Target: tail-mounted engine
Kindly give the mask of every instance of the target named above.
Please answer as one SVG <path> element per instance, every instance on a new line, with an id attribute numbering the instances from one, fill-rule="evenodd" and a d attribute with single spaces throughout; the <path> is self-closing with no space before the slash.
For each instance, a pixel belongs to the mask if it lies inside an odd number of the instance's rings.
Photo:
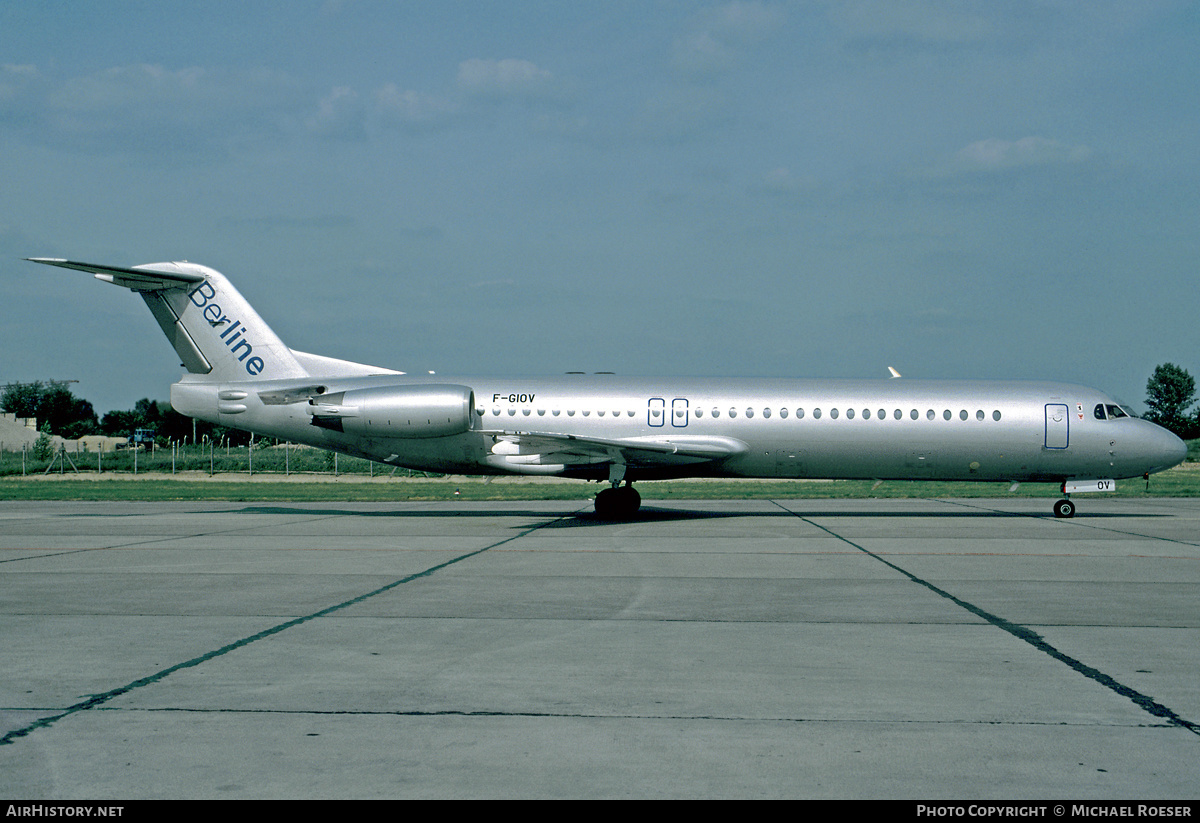
<path id="1" fill-rule="evenodd" d="M 351 390 L 310 398 L 308 409 L 312 416 L 312 425 L 338 432 L 384 438 L 429 438 L 450 436 L 468 431 L 471 427 L 474 399 L 472 390 L 466 386 L 443 384 L 388 386 Z"/>

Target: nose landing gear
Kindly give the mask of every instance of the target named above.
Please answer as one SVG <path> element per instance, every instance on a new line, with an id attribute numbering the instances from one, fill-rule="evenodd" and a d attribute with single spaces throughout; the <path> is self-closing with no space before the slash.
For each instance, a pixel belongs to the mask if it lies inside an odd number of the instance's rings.
<path id="1" fill-rule="evenodd" d="M 1074 516 L 1075 512 L 1075 506 L 1073 502 L 1065 498 L 1059 500 L 1054 504 L 1053 513 L 1056 518 L 1070 518 Z"/>

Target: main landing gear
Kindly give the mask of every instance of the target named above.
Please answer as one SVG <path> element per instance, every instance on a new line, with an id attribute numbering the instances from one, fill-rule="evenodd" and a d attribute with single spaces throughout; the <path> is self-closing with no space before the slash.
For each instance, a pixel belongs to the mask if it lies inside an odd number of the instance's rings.
<path id="1" fill-rule="evenodd" d="M 633 516 L 639 510 L 641 501 L 640 494 L 628 483 L 624 486 L 615 486 L 602 490 L 596 495 L 594 503 L 596 515 L 600 518 L 614 520 L 626 519 Z"/>

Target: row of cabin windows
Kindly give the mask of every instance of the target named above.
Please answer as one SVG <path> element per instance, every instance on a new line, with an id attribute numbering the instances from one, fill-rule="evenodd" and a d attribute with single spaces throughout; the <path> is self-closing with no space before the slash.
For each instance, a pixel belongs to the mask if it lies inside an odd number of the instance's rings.
<path id="1" fill-rule="evenodd" d="M 886 419 L 888 415 L 885 409 L 872 410 L 866 407 L 859 413 L 854 407 L 844 411 L 845 418 L 852 419 L 859 415 L 864 419 Z M 964 422 L 971 416 L 967 409 L 961 409 L 956 416 Z M 657 419 L 666 411 L 661 409 L 650 409 L 651 419 Z M 842 414 L 837 407 L 828 411 L 829 418 L 838 419 Z M 800 420 L 806 416 L 806 410 L 801 406 L 795 410 L 795 417 Z M 935 410 L 929 409 L 924 413 L 927 420 L 935 420 L 938 416 Z M 987 418 L 984 410 L 976 410 L 974 416 L 977 421 L 983 421 Z M 897 420 L 903 419 L 905 413 L 900 409 L 894 409 L 891 416 Z M 708 414 L 714 418 L 720 418 L 723 412 L 714 406 Z M 956 415 L 947 408 L 941 415 L 944 420 L 951 420 Z M 824 414 L 821 408 L 814 408 L 811 413 L 813 418 L 820 419 Z M 780 408 L 777 413 L 780 418 L 788 418 L 790 412 L 788 408 Z M 749 407 L 743 412 L 748 419 L 756 416 L 755 408 Z M 911 409 L 908 415 L 913 421 L 921 417 L 919 410 Z M 760 413 L 766 419 L 772 417 L 773 411 L 769 408 L 763 408 Z M 1002 416 L 1000 410 L 994 410 L 991 414 L 993 421 L 1000 421 Z M 737 418 L 739 413 L 736 408 L 730 408 L 727 413 L 730 418 Z M 698 419 L 705 416 L 704 409 L 696 408 L 693 413 Z M 687 412 L 677 408 L 674 413 L 677 418 L 683 418 Z M 502 409 L 494 406 L 490 412 L 495 416 L 502 415 Z M 530 416 L 534 410 L 527 408 L 520 410 L 523 416 Z M 517 408 L 508 408 L 507 414 L 514 417 L 517 413 Z M 626 410 L 625 415 L 632 418 L 636 416 L 636 411 Z M 619 410 L 614 410 L 611 417 L 618 418 L 623 413 Z M 606 410 L 596 410 L 598 417 L 606 417 Z M 537 409 L 537 416 L 546 415 L 546 409 Z M 592 410 L 582 410 L 581 414 L 585 417 L 590 416 Z M 557 416 L 561 415 L 561 410 L 553 409 L 550 414 Z M 577 412 L 570 408 L 565 415 L 574 416 Z M 476 413 L 481 416 L 485 413 L 481 407 Z"/>
<path id="2" fill-rule="evenodd" d="M 872 410 L 866 407 L 859 412 L 853 408 L 845 409 L 844 416 L 848 419 L 854 419 L 857 415 L 864 419 L 876 418 L 882 420 L 887 418 L 888 414 L 886 409 Z M 838 419 L 843 413 L 837 407 L 828 411 L 829 418 Z M 898 421 L 904 418 L 904 412 L 900 409 L 894 409 L 891 416 Z M 987 414 L 982 410 L 975 410 L 974 418 L 979 421 L 985 420 Z M 819 407 L 811 411 L 812 418 L 819 419 L 825 414 Z M 925 412 L 925 416 L 929 421 L 937 418 L 937 411 L 930 409 Z M 806 410 L 802 407 L 795 410 L 796 419 L 803 419 L 806 415 Z M 911 409 L 908 416 L 913 420 L 917 420 L 921 417 L 918 409 Z M 959 419 L 965 421 L 972 415 L 964 409 L 958 412 Z M 950 420 L 955 416 L 951 410 L 947 409 L 942 412 L 943 419 Z M 752 407 L 746 409 L 744 413 L 746 417 L 753 418 L 757 412 Z M 1002 416 L 1000 410 L 994 410 L 991 414 L 992 420 L 999 421 Z M 716 419 L 722 415 L 720 409 L 714 407 L 709 414 Z M 782 407 L 777 414 L 782 418 L 787 418 L 790 410 Z M 729 417 L 736 418 L 739 414 L 737 408 L 730 408 L 727 413 Z M 769 407 L 760 411 L 763 417 L 770 418 L 773 412 Z M 704 417 L 704 411 L 698 407 L 694 412 L 697 418 Z"/>

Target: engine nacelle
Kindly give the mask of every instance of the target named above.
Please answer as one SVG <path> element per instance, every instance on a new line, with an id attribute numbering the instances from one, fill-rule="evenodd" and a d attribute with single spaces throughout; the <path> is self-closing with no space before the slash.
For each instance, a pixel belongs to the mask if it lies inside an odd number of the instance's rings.
<path id="1" fill-rule="evenodd" d="M 430 438 L 450 436 L 468 431 L 471 427 L 474 404 L 473 392 L 469 387 L 449 384 L 420 384 L 407 386 L 387 386 L 349 390 L 310 399 L 308 410 L 313 415 L 312 425 L 344 433 L 384 438 Z"/>

